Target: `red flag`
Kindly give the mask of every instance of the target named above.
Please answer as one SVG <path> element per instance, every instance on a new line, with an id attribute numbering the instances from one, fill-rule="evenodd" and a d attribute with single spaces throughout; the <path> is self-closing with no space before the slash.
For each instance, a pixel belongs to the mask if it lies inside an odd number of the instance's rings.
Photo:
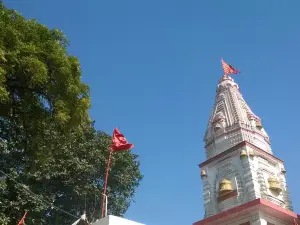
<path id="1" fill-rule="evenodd" d="M 27 214 L 27 211 L 26 211 L 23 216 L 21 220 L 19 221 L 18 225 L 24 225 L 24 221 Z"/>
<path id="2" fill-rule="evenodd" d="M 107 183 L 108 177 L 111 161 L 112 153 L 115 151 L 122 151 L 129 150 L 135 146 L 133 144 L 129 144 L 123 134 L 121 134 L 119 130 L 116 128 L 115 127 L 113 134 L 110 154 L 109 155 L 106 173 L 104 185 L 104 188 L 102 202 L 102 217 L 104 217 L 104 207 L 105 199 L 107 188 Z"/>
<path id="3" fill-rule="evenodd" d="M 112 139 L 111 150 L 113 151 L 117 151 L 128 150 L 134 147 L 134 145 L 133 144 L 129 144 L 123 134 L 122 135 L 116 127 L 114 130 L 114 131 Z"/>
<path id="4" fill-rule="evenodd" d="M 222 58 L 221 61 L 224 72 L 224 74 L 237 74 L 241 72 L 237 70 L 230 65 L 226 63 Z"/>

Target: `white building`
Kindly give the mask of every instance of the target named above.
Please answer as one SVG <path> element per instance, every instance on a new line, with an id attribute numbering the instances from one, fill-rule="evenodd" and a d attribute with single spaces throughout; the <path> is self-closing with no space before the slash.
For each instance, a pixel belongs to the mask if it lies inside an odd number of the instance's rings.
<path id="1" fill-rule="evenodd" d="M 91 225 L 146 225 L 144 224 L 143 224 L 132 221 L 122 218 L 114 216 L 108 215 L 110 216 L 108 216 L 104 218 L 100 219 Z"/>
<path id="2" fill-rule="evenodd" d="M 241 94 L 238 86 L 230 76 L 224 75 L 218 83 L 215 101 L 204 139 L 207 159 L 199 165 L 201 169 L 201 176 L 203 183 L 203 194 L 205 213 L 205 218 L 193 224 L 196 225 L 218 225 L 222 224 L 231 225 L 286 225 L 297 224 L 298 216 L 293 210 L 286 183 L 285 172 L 283 161 L 274 156 L 271 149 L 270 140 L 261 123 L 261 119 L 253 113 L 243 98 Z"/>

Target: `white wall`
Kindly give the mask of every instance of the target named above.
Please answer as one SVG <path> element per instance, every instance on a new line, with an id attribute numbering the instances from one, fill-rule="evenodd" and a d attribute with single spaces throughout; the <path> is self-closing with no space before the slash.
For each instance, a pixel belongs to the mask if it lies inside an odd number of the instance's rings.
<path id="1" fill-rule="evenodd" d="M 114 216 L 109 215 L 108 217 L 103 218 L 92 224 L 93 225 L 146 225 L 144 224 L 143 224 L 132 221 L 122 218 Z"/>

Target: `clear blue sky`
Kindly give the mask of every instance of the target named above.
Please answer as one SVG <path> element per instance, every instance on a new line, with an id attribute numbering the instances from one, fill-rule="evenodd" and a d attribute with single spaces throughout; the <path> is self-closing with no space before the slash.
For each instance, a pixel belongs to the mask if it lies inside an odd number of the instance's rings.
<path id="1" fill-rule="evenodd" d="M 141 0 L 89 1 L 59 0 L 46 1 L 36 0 L 3 0 L 6 6 L 18 10 L 27 18 L 34 18 L 51 28 L 58 28 L 64 31 L 70 40 L 70 52 L 80 58 L 83 74 L 83 80 L 91 86 L 92 104 L 91 115 L 96 121 L 97 128 L 111 133 L 114 127 L 118 126 L 128 139 L 137 146 L 132 151 L 140 155 L 142 173 L 145 177 L 137 192 L 134 202 L 125 217 L 151 225 L 190 225 L 194 222 L 203 218 L 202 186 L 198 164 L 205 160 L 203 138 L 215 94 L 216 83 L 222 74 L 220 56 L 243 72 L 234 78 L 240 86 L 242 94 L 254 112 L 261 117 L 266 130 L 270 136 L 275 155 L 284 160 L 287 170 L 288 183 L 295 210 L 300 211 L 299 175 L 298 170 L 300 154 L 299 143 L 299 118 L 300 104 L 299 95 L 300 73 L 300 1 L 260 0 L 245 1 L 237 0 L 226 1 L 182 0 Z"/>

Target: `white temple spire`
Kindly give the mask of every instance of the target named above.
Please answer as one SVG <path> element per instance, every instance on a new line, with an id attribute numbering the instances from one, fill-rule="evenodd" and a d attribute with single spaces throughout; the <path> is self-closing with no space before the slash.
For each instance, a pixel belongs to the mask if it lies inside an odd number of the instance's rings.
<path id="1" fill-rule="evenodd" d="M 205 144 L 206 158 L 199 166 L 201 170 L 201 176 L 203 183 L 203 196 L 205 212 L 205 218 L 193 224 L 196 225 L 240 224 L 247 225 L 253 224 L 257 225 L 266 224 L 288 224 L 295 219 L 297 219 L 297 215 L 291 212 L 292 207 L 286 183 L 285 172 L 283 161 L 273 155 L 270 143 L 269 138 L 262 125 L 261 120 L 250 108 L 243 98 L 238 86 L 233 79 L 225 73 L 218 82 L 215 100 L 204 139 Z M 279 219 L 275 217 L 281 214 L 285 216 Z M 279 220 L 285 221 L 279 223 Z"/>
<path id="2" fill-rule="evenodd" d="M 238 84 L 235 83 L 233 78 L 225 74 L 219 81 L 216 92 L 215 102 L 213 107 L 204 139 L 206 145 L 207 157 L 211 157 L 227 149 L 228 147 L 243 141 L 248 141 L 272 154 L 268 136 L 261 124 L 261 119 L 255 115 L 243 98 L 240 92 Z M 228 135 L 232 135 L 234 132 L 235 138 L 229 142 Z"/>

